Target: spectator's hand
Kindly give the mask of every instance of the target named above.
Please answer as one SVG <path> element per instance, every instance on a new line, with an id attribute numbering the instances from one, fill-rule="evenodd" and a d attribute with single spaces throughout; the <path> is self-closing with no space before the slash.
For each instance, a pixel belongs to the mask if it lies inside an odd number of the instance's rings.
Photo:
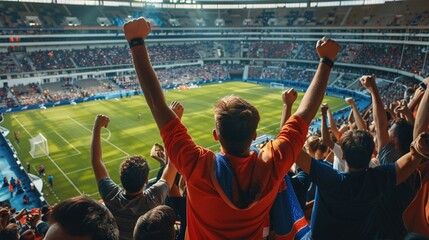
<path id="1" fill-rule="evenodd" d="M 298 95 L 296 91 L 292 88 L 290 88 L 282 93 L 282 97 L 283 103 L 291 107 L 296 100 Z"/>
<path id="2" fill-rule="evenodd" d="M 396 111 L 399 113 L 403 114 L 407 112 L 411 112 L 411 111 L 408 107 L 407 101 L 404 99 L 402 100 L 401 100 L 399 104 L 396 108 Z"/>
<path id="3" fill-rule="evenodd" d="M 164 166 L 166 163 L 166 155 L 163 146 L 158 144 L 159 143 L 155 143 L 152 148 L 150 152 L 150 156 L 160 162 L 160 164 Z"/>
<path id="4" fill-rule="evenodd" d="M 101 129 L 103 127 L 107 128 L 108 125 L 110 121 L 109 117 L 104 115 L 99 114 L 98 116 L 97 114 L 94 125 L 95 128 L 99 128 Z"/>
<path id="5" fill-rule="evenodd" d="M 425 90 L 421 87 L 418 87 L 413 95 L 412 99 L 417 99 L 415 100 L 421 101 L 419 100 L 423 97 L 424 93 Z"/>
<path id="6" fill-rule="evenodd" d="M 410 152 L 412 153 L 413 157 L 416 157 L 424 159 L 427 161 L 429 160 L 429 136 L 427 133 L 423 132 L 424 133 L 419 134 L 417 138 L 412 142 L 410 148 Z"/>
<path id="7" fill-rule="evenodd" d="M 181 119 L 183 115 L 184 109 L 180 102 L 174 101 L 170 104 L 170 107 L 179 119 Z"/>
<path id="8" fill-rule="evenodd" d="M 148 36 L 151 31 L 151 25 L 145 18 L 141 17 L 140 18 L 134 19 L 124 24 L 123 28 L 125 36 L 128 42 L 129 41 L 130 41 L 137 38 L 146 39 L 147 35 Z"/>
<path id="9" fill-rule="evenodd" d="M 326 116 L 327 114 L 327 110 L 328 112 L 329 107 L 327 103 L 322 103 L 321 108 L 321 110 L 322 116 Z"/>
<path id="10" fill-rule="evenodd" d="M 351 107 L 351 105 L 355 104 L 354 101 L 354 99 L 350 97 L 349 98 L 345 98 L 345 100 Z"/>
<path id="11" fill-rule="evenodd" d="M 365 87 L 368 91 L 372 92 L 376 87 L 376 80 L 375 76 L 362 76 L 360 79 L 360 81 L 363 87 Z"/>
<path id="12" fill-rule="evenodd" d="M 19 221 L 27 212 L 27 210 L 28 209 L 24 208 L 15 216 L 15 219 Z"/>
<path id="13" fill-rule="evenodd" d="M 327 58 L 333 61 L 334 61 L 338 53 L 339 53 L 340 47 L 338 43 L 326 37 L 323 37 L 322 39 L 317 42 L 316 47 L 317 53 L 320 58 Z"/>

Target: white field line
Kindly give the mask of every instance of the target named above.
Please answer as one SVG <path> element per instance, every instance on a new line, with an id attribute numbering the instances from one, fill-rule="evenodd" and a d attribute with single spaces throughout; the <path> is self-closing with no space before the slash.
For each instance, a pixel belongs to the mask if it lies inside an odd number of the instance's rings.
<path id="1" fill-rule="evenodd" d="M 17 148 L 20 149 L 21 149 L 18 143 L 13 144 L 15 147 L 15 144 Z"/>
<path id="2" fill-rule="evenodd" d="M 129 154 L 114 144 L 102 137 L 101 139 L 123 153 L 127 156 L 130 156 L 130 154 Z M 71 117 L 67 115 L 67 119 L 68 118 L 80 126 L 85 129 L 92 134 L 92 130 L 91 130 L 82 124 Z"/>
<path id="3" fill-rule="evenodd" d="M 108 131 L 108 138 L 107 136 L 106 141 L 110 141 L 109 140 L 111 136 L 111 131 L 107 128 L 103 128 Z"/>
<path id="4" fill-rule="evenodd" d="M 44 183 L 45 186 L 49 186 L 48 187 L 50 191 L 57 200 L 57 202 L 60 202 L 61 201 L 59 197 L 58 196 L 49 185 L 49 184 L 43 177 L 43 175 L 41 178 Z M 33 165 L 33 169 L 35 170 L 36 173 L 37 171 L 37 170 Z"/>
<path id="5" fill-rule="evenodd" d="M 69 142 L 61 135 L 56 131 L 54 131 L 60 138 L 68 144 L 77 152 L 79 153 L 77 154 L 81 154 L 81 152 Z"/>
<path id="6" fill-rule="evenodd" d="M 81 191 L 77 188 L 77 187 L 71 180 L 57 164 L 49 155 L 47 156 L 50 160 L 58 169 L 70 183 L 77 191 L 80 194 L 78 195 L 82 195 Z M 31 138 L 33 137 L 30 133 L 19 120 L 15 117 L 15 119 L 20 126 L 24 129 Z"/>
<path id="7" fill-rule="evenodd" d="M 150 173 L 157 171 L 159 171 L 160 167 L 157 168 L 152 170 L 150 170 Z"/>
<path id="8" fill-rule="evenodd" d="M 76 154 L 64 156 L 62 157 L 55 158 L 56 161 L 59 161 L 57 160 L 68 158 L 76 156 L 81 155 L 81 153 L 76 153 Z"/>
<path id="9" fill-rule="evenodd" d="M 84 171 L 90 169 L 92 169 L 92 166 L 88 166 L 90 167 L 87 167 L 76 170 L 69 172 L 65 173 L 68 175 L 79 172 Z M 119 157 L 121 158 L 112 159 L 114 160 L 105 161 L 102 163 L 106 164 L 111 162 L 115 162 L 116 161 L 126 159 L 123 157 Z"/>

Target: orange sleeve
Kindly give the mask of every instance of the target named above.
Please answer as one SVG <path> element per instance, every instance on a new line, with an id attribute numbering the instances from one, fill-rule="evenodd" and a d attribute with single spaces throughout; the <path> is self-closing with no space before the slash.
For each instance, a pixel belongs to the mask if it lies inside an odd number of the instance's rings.
<path id="1" fill-rule="evenodd" d="M 266 150 L 269 154 L 268 157 L 273 161 L 275 170 L 278 178 L 283 178 L 289 170 L 294 162 L 295 162 L 298 155 L 300 153 L 305 142 L 308 130 L 308 125 L 304 119 L 297 115 L 292 115 L 288 120 L 282 128 L 276 139 L 272 141 L 266 145 Z"/>
<path id="2" fill-rule="evenodd" d="M 213 157 L 207 158 L 208 154 L 213 153 L 209 150 L 196 145 L 188 133 L 186 128 L 177 117 L 169 122 L 161 129 L 160 133 L 162 138 L 170 160 L 186 180 L 188 180 L 199 162 L 200 161 L 204 161 L 206 159 L 213 159 Z"/>

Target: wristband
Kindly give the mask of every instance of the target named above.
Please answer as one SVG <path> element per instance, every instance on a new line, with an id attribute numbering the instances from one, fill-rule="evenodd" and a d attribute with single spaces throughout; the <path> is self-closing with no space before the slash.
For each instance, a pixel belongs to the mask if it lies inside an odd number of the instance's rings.
<path id="1" fill-rule="evenodd" d="M 132 39 L 132 40 L 127 43 L 129 43 L 129 47 L 132 48 L 136 46 L 145 45 L 144 39 L 142 38 L 136 38 Z"/>
<path id="2" fill-rule="evenodd" d="M 323 63 L 327 65 L 331 68 L 334 66 L 334 62 L 331 60 L 327 58 L 321 58 L 320 61 L 320 63 Z"/>

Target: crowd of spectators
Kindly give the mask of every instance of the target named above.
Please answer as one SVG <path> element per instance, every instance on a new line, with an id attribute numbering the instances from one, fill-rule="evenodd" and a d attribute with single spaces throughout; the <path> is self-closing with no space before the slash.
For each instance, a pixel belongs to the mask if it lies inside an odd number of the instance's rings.
<path id="1" fill-rule="evenodd" d="M 294 59 L 295 55 L 297 51 L 296 48 L 300 45 L 296 42 L 255 42 L 250 44 L 249 50 L 248 57 L 255 58 L 269 58 L 290 59 Z"/>
<path id="2" fill-rule="evenodd" d="M 281 94 L 283 112 L 279 117 L 281 129 L 277 138 L 265 141 L 258 149 L 249 148 L 255 136 L 260 118 L 257 108 L 238 96 L 229 96 L 219 99 L 215 106 L 215 130 L 210 132 L 221 145 L 221 153 L 215 153 L 196 144 L 181 121 L 185 107 L 175 100 L 168 106 L 158 81 L 164 86 L 227 78 L 228 72 L 224 65 L 210 64 L 158 70 L 155 75 L 142 72 L 152 67 L 151 62 L 144 58 L 133 58 L 140 79 L 124 76 L 116 78 L 116 83 L 124 88 L 140 84 L 146 95 L 147 102 L 157 124 L 165 147 L 155 143 L 149 155 L 161 164 L 155 181 L 147 181 L 150 170 L 146 159 L 139 155 L 127 156 L 120 165 L 120 185 L 111 179 L 103 161 L 101 129 L 109 126 L 110 118 L 102 114 L 95 116 L 91 145 L 91 163 L 103 205 L 85 195 L 67 199 L 52 207 L 29 211 L 25 208 L 18 212 L 9 206 L 0 206 L 0 238 L 6 240 L 37 239 L 71 239 L 75 237 L 98 240 L 135 239 L 177 239 L 191 238 L 206 239 L 274 239 L 290 234 L 282 228 L 292 227 L 291 235 L 298 234 L 316 239 L 403 239 L 410 234 L 421 235 L 420 240 L 429 237 L 428 213 L 424 211 L 427 205 L 429 181 L 429 104 L 428 77 L 421 85 L 403 86 L 405 79 L 383 80 L 378 85 L 374 76 L 355 76 L 368 69 L 335 68 L 339 77 L 354 75 L 357 82 L 372 98 L 372 106 L 362 112 L 352 98 L 345 99 L 351 110 L 348 118 L 340 122 L 345 126 L 338 126 L 327 104 L 322 104 L 332 67 L 328 62 L 336 59 L 340 46 L 329 40 L 320 40 L 324 43 L 311 51 L 303 51 L 302 57 L 309 58 L 316 54 L 325 60 L 315 68 L 292 65 L 282 66 L 249 66 L 249 76 L 256 78 L 291 79 L 311 83 L 293 115 L 292 107 L 298 96 L 294 89 L 288 89 Z M 46 100 L 55 101 L 91 94 L 98 89 L 113 91 L 113 85 L 93 80 L 75 83 L 63 82 L 57 91 L 33 84 L 9 90 L 24 103 L 30 100 L 20 97 L 43 95 Z M 321 109 L 320 133 L 307 134 L 309 125 Z M 133 48 L 134 54 L 147 54 L 145 48 Z M 278 220 L 283 217 L 298 217 L 287 223 Z M 136 25 L 144 29 L 148 23 L 136 21 Z M 353 77 L 346 77 L 343 84 L 353 81 Z M 379 77 L 388 79 L 392 76 L 380 74 Z M 125 26 L 125 34 L 134 36 Z M 310 182 L 313 186 L 314 192 L 308 191 Z M 180 226 L 176 226 L 176 219 L 180 219 Z M 281 198 L 288 190 L 287 197 Z"/>
<path id="3" fill-rule="evenodd" d="M 117 46 L 115 47 L 74 49 L 60 50 L 45 50 L 33 51 L 14 56 L 14 53 L 0 53 L 0 60 L 4 63 L 0 67 L 0 74 L 15 73 L 33 71 L 55 70 L 123 65 L 131 65 L 131 57 L 127 46 Z M 337 62 L 378 66 L 398 69 L 424 76 L 429 72 L 429 65 L 424 60 L 427 56 L 428 48 L 424 46 L 392 44 L 378 44 L 374 43 L 360 44 L 354 44 L 350 43 L 345 45 L 339 55 Z M 244 49 L 248 49 L 247 57 L 252 58 L 274 58 L 278 59 L 317 60 L 317 55 L 312 51 L 314 43 L 309 42 L 250 42 L 245 44 Z M 200 59 L 205 56 L 208 50 L 204 43 L 198 44 L 191 44 L 168 45 L 154 44 L 148 45 L 151 61 L 157 64 L 161 63 L 165 64 L 180 60 L 191 60 Z M 402 56 L 400 57 L 389 57 L 391 56 Z"/>
<path id="4" fill-rule="evenodd" d="M 313 78 L 296 111 L 292 115 L 292 107 L 297 98 L 297 92 L 290 88 L 281 94 L 283 114 L 279 116 L 281 129 L 276 139 L 267 141 L 260 149 L 250 149 L 250 145 L 255 136 L 260 118 L 256 108 L 240 97 L 230 96 L 219 99 L 214 108 L 215 129 L 212 134 L 221 144 L 221 153 L 216 153 L 195 144 L 181 120 L 184 108 L 175 101 L 169 107 L 154 75 L 144 75 L 142 71 L 152 67 L 149 60 L 135 57 L 134 62 L 136 71 L 141 73 L 139 81 L 143 90 L 147 95 L 146 100 L 158 126 L 171 164 L 177 169 L 186 181 L 187 207 L 186 221 L 187 227 L 186 234 L 188 238 L 215 239 L 273 239 L 287 235 L 293 238 L 295 234 L 315 239 L 403 239 L 412 232 L 428 238 L 429 232 L 426 209 L 428 195 L 429 125 L 429 92 L 422 86 L 413 86 L 410 106 L 401 99 L 394 108 L 385 108 L 374 76 L 362 76 L 358 78 L 359 82 L 372 98 L 372 107 L 362 112 L 352 98 L 344 99 L 352 109 L 345 126 L 338 126 L 327 104 L 322 104 L 332 67 L 326 59 L 320 63 Z M 323 38 L 315 51 L 320 58 L 335 59 L 339 50 L 339 45 Z M 320 135 L 309 136 L 306 130 L 320 108 L 322 115 Z M 136 36 L 134 30 L 147 27 L 145 20 L 131 22 L 124 27 L 127 40 Z M 314 205 L 307 218 L 311 218 L 311 223 L 306 222 L 302 208 L 311 205 L 311 199 Z M 265 77 L 274 71 L 268 67 L 254 67 Z M 145 48 L 133 48 L 134 56 L 145 53 Z M 307 192 L 309 182 L 317 189 L 313 195 Z M 326 117 L 331 124 L 328 129 Z M 107 125 L 108 120 L 98 128 Z"/>

